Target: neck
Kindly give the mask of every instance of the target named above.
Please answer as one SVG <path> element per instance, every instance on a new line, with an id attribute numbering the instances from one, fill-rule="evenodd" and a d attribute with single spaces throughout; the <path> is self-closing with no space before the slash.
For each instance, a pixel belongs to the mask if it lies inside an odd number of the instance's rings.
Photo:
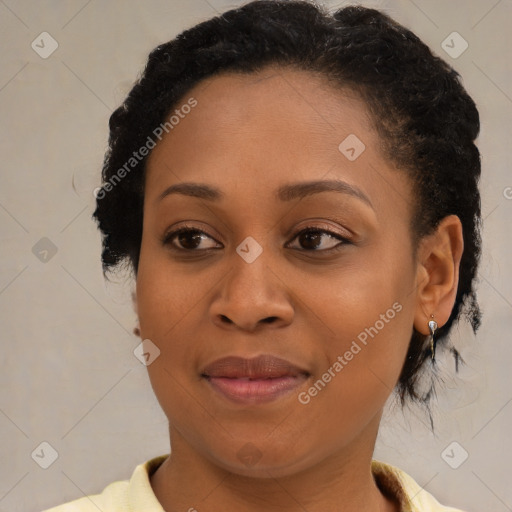
<path id="1" fill-rule="evenodd" d="M 253 477 L 236 474 L 220 467 L 201 455 L 171 426 L 172 453 L 151 477 L 151 484 L 157 498 L 167 512 L 182 510 L 205 512 L 217 510 L 236 510 L 242 512 L 259 512 L 263 510 L 270 512 L 318 512 L 328 510 L 339 510 L 345 512 L 397 512 L 398 506 L 382 494 L 376 484 L 371 471 L 371 462 L 380 416 L 348 446 L 332 454 L 321 462 L 302 471 L 283 476 L 274 476 L 270 470 L 267 477 Z"/>

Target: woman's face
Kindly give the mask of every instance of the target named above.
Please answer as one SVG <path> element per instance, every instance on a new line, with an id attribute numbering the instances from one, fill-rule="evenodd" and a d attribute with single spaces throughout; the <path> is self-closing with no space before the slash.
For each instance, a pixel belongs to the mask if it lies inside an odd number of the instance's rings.
<path id="1" fill-rule="evenodd" d="M 160 350 L 160 355 L 147 345 L 152 360 L 148 366 L 151 383 L 170 424 L 173 451 L 184 446 L 221 467 L 242 474 L 291 474 L 359 444 L 373 445 L 383 406 L 399 378 L 411 334 L 418 300 L 416 294 L 417 275 L 409 228 L 412 198 L 409 180 L 381 155 L 379 135 L 372 129 L 363 104 L 349 91 L 341 92 L 308 72 L 269 68 L 251 75 L 225 74 L 202 82 L 177 105 L 172 127 L 151 153 L 147 164 L 143 234 L 137 280 L 137 305 L 142 339 L 149 340 Z M 173 236 L 174 232 L 185 227 L 190 231 Z"/>

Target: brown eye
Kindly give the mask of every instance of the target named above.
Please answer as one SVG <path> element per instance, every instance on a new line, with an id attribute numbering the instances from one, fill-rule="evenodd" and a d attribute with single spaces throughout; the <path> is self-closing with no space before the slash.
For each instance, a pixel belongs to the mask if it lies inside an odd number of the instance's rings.
<path id="1" fill-rule="evenodd" d="M 193 228 L 182 228 L 166 235 L 163 241 L 164 245 L 169 245 L 176 249 L 186 251 L 195 251 L 216 248 L 218 244 L 215 240 L 203 231 Z M 207 244 L 208 239 L 209 240 L 214 243 Z"/>
<path id="2" fill-rule="evenodd" d="M 308 228 L 298 233 L 295 237 L 299 242 L 300 248 L 309 251 L 328 251 L 337 249 L 346 244 L 350 244 L 349 240 L 335 233 L 325 230 L 317 228 Z"/>

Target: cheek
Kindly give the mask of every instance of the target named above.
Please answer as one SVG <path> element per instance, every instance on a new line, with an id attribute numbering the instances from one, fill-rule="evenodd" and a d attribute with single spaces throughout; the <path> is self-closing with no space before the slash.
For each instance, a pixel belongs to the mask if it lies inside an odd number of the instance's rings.
<path id="1" fill-rule="evenodd" d="M 160 249 L 153 247 L 146 249 L 143 242 L 137 277 L 137 305 L 141 331 L 141 335 L 147 338 L 163 341 L 172 336 L 179 326 L 180 321 L 193 311 L 194 307 L 199 306 L 207 288 L 206 284 L 199 285 L 200 278 L 188 275 L 175 265 L 171 265 L 167 254 Z"/>
<path id="2" fill-rule="evenodd" d="M 369 297 L 359 290 L 359 295 L 350 296 L 350 302 L 345 301 L 346 296 L 338 301 L 331 301 L 335 306 L 325 307 L 324 314 L 331 319 L 329 329 L 337 334 L 322 344 L 325 355 L 324 367 L 319 369 L 317 377 L 327 384 L 346 403 L 358 403 L 364 395 L 368 395 L 363 402 L 391 393 L 401 371 L 411 334 L 411 325 L 412 309 L 409 303 L 404 301 L 404 297 L 397 293 L 381 293 Z"/>
<path id="3" fill-rule="evenodd" d="M 142 339 L 149 339 L 159 348 L 159 355 L 147 368 L 149 378 L 156 397 L 168 418 L 173 418 L 173 411 L 182 411 L 181 416 L 187 416 L 191 411 L 190 397 L 186 392 L 186 381 L 190 381 L 191 370 L 189 361 L 193 359 L 193 345 L 191 341 L 194 333 L 190 332 L 190 325 L 187 325 L 187 317 L 194 313 L 194 307 L 200 307 L 200 298 L 198 292 L 178 274 L 169 272 L 169 265 L 157 257 L 149 259 L 141 255 L 137 279 L 137 302 L 140 330 Z"/>
<path id="4" fill-rule="evenodd" d="M 309 427 L 297 422 L 297 427 L 313 433 L 320 446 L 326 438 L 341 446 L 357 436 L 358 432 L 374 418 L 376 413 L 381 410 L 394 388 L 401 372 L 410 337 L 410 318 L 412 310 L 408 304 L 381 297 L 373 302 L 366 300 L 365 308 L 357 307 L 352 310 L 347 309 L 344 315 L 338 311 L 338 321 L 332 326 L 339 334 L 338 338 L 324 345 L 326 363 L 314 377 L 310 386 L 297 397 L 303 409 L 302 417 Z M 347 323 L 342 319 L 347 316 Z M 357 311 L 358 319 L 354 318 Z"/>
<path id="5" fill-rule="evenodd" d="M 322 381 L 329 381 L 329 391 L 324 398 L 333 402 L 339 400 L 351 407 L 357 408 L 366 403 L 376 404 L 386 399 L 396 384 L 404 362 L 411 336 L 414 314 L 414 269 L 408 257 L 409 249 L 405 243 L 403 249 L 398 251 L 395 244 L 389 251 L 384 247 L 362 260 L 355 267 L 341 271 L 323 289 L 313 286 L 308 295 L 313 304 L 322 305 L 316 311 L 329 327 L 329 342 L 322 344 L 325 351 L 325 367 L 321 369 Z M 323 292 L 323 303 L 319 302 Z"/>
<path id="6" fill-rule="evenodd" d="M 172 262 L 166 252 L 149 244 L 145 247 L 143 242 L 137 278 L 137 304 L 141 337 L 152 341 L 160 351 L 158 358 L 147 368 L 155 392 L 160 401 L 164 396 L 166 401 L 162 406 L 167 413 L 172 408 L 170 404 L 187 398 L 179 392 L 180 386 L 187 386 L 188 381 L 195 379 L 195 367 L 198 349 L 206 343 L 208 315 L 207 302 L 214 284 L 222 278 L 222 271 L 200 271 L 197 265 L 188 267 Z"/>

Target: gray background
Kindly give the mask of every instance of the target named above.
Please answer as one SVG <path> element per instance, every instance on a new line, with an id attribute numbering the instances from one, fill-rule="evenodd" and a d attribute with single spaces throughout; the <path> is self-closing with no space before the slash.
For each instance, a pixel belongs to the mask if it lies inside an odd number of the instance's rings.
<path id="1" fill-rule="evenodd" d="M 131 282 L 122 276 L 108 284 L 103 280 L 100 264 L 100 237 L 90 217 L 94 207 L 93 189 L 99 185 L 99 171 L 106 146 L 108 116 L 121 101 L 144 64 L 148 51 L 186 28 L 240 2 L 220 0 L 87 1 L 79 0 L 33 2 L 0 0 L 0 112 L 3 120 L 0 141 L 0 309 L 2 332 L 0 387 L 0 511 L 36 511 L 97 491 L 114 480 L 129 478 L 136 464 L 169 451 L 166 420 L 152 393 L 145 368 L 132 354 L 140 340 L 131 333 L 136 321 L 130 300 Z M 511 58 L 512 0 L 490 1 L 395 0 L 362 2 L 383 9 L 411 29 L 461 73 L 465 85 L 480 109 L 482 124 L 479 146 L 483 157 L 482 191 L 484 226 L 484 252 L 480 268 L 478 294 L 485 315 L 477 337 L 464 322 L 452 337 L 467 363 L 455 378 L 451 358 L 440 355 L 448 392 L 440 393 L 434 413 L 437 434 L 431 433 L 425 413 L 416 407 L 402 412 L 390 399 L 374 456 L 403 468 L 442 502 L 472 511 L 512 511 L 509 461 L 511 452 L 512 390 L 510 385 L 512 281 L 510 225 L 512 218 L 512 176 L 508 166 L 510 146 L 510 115 L 512 111 Z M 455 30 L 470 44 L 467 50 L 455 59 L 447 54 L 440 44 Z M 44 60 L 30 46 L 46 30 L 60 45 L 54 53 Z M 52 455 L 41 443 L 48 442 L 59 456 L 46 470 L 37 465 Z M 470 456 L 455 470 L 447 464 L 462 461 L 465 449 Z M 323 2 L 330 6 L 343 6 L 344 2 Z"/>

